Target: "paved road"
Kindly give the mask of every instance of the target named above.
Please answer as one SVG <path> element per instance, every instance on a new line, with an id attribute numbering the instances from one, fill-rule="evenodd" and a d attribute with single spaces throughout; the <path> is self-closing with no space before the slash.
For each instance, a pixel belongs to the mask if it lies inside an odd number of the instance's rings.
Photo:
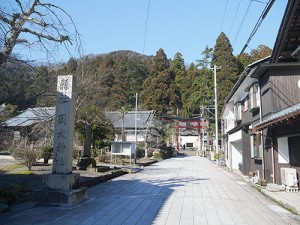
<path id="1" fill-rule="evenodd" d="M 65 209 L 57 207 L 37 207 L 9 217 L 1 221 L 2 225 L 29 224 L 48 225 L 52 224 L 61 225 L 75 225 L 105 224 L 114 225 L 126 224 L 131 225 L 136 224 L 145 225 L 149 224 L 166 225 L 195 225 L 210 224 L 214 225 L 223 224 L 260 224 L 299 224 L 292 217 L 291 213 L 283 209 L 241 180 L 241 178 L 226 171 L 216 166 L 207 159 L 194 156 L 174 158 L 160 162 L 146 168 L 141 172 L 134 174 L 128 174 L 98 185 L 89 189 L 89 200 L 72 209 Z"/>

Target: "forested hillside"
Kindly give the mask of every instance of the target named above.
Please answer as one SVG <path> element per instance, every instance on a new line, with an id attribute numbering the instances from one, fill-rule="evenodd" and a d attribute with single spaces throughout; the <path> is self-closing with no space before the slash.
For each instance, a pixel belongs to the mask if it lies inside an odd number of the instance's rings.
<path id="1" fill-rule="evenodd" d="M 56 76 L 66 74 L 74 74 L 77 78 L 78 93 L 77 112 L 86 120 L 92 120 L 95 113 L 111 110 L 133 110 L 135 106 L 135 93 L 139 94 L 139 109 L 150 110 L 156 110 L 156 116 L 175 115 L 179 111 L 180 116 L 186 117 L 199 112 L 201 107 L 207 105 L 213 105 L 213 71 L 211 67 L 215 64 L 221 67 L 217 74 L 219 109 L 221 110 L 225 98 L 238 78 L 243 69 L 250 63 L 271 54 L 271 49 L 262 45 L 255 49 L 250 54 L 244 53 L 239 57 L 233 55 L 233 50 L 229 40 L 225 34 L 221 33 L 217 39 L 214 48 L 206 47 L 200 55 L 198 61 L 187 65 L 184 60 L 184 56 L 179 52 L 171 59 L 165 53 L 163 49 L 159 49 L 154 56 L 148 56 L 130 51 L 120 51 L 99 55 L 91 55 L 78 59 L 70 58 L 68 62 L 59 65 L 31 67 L 20 64 L 11 66 L 7 64 L 1 66 L 0 103 L 13 105 L 17 111 L 36 106 L 55 106 Z"/>

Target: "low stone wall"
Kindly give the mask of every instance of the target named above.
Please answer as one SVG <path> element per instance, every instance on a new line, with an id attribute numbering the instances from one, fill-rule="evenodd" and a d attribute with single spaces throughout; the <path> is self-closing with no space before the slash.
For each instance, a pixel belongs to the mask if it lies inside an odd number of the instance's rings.
<path id="1" fill-rule="evenodd" d="M 6 188 L 12 185 L 18 185 L 22 186 L 27 189 L 30 190 L 41 188 L 42 188 L 42 175 L 19 175 L 5 174 L 0 176 L 0 189 Z M 85 176 L 83 173 L 80 177 L 80 186 L 90 187 L 91 186 L 96 185 L 107 180 L 109 180 L 122 175 L 125 173 L 122 169 L 117 169 L 119 170 L 112 170 L 104 173 L 100 173 L 91 177 L 92 176 Z"/>
<path id="2" fill-rule="evenodd" d="M 36 188 L 40 188 L 42 185 L 42 175 L 23 175 L 15 174 L 17 175 L 11 174 L 4 174 L 0 176 L 0 189 L 10 187 L 8 186 L 14 185 L 18 185 L 22 186 L 27 189 L 31 190 Z"/>
<path id="3" fill-rule="evenodd" d="M 90 187 L 114 178 L 120 176 L 124 174 L 124 171 L 121 169 L 117 169 L 119 170 L 113 170 L 105 173 L 100 176 L 90 177 L 83 177 L 85 176 L 80 177 L 80 185 L 86 187 Z"/>

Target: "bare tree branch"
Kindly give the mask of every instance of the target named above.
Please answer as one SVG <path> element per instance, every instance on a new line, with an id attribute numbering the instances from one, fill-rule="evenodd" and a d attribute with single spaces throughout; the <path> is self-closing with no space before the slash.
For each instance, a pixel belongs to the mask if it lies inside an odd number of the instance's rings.
<path id="1" fill-rule="evenodd" d="M 32 22 L 42 27 L 46 27 L 50 24 L 48 24 L 42 21 L 40 21 L 36 19 L 23 15 L 23 19 L 28 21 L 31 22 Z"/>
<path id="2" fill-rule="evenodd" d="M 20 29 L 21 32 L 30 33 L 34 35 L 35 35 L 40 38 L 44 38 L 51 41 L 58 42 L 60 43 L 66 41 L 70 41 L 71 43 L 69 36 L 65 36 L 61 35 L 61 36 L 56 38 L 52 36 L 43 34 L 29 29 L 27 28 L 23 28 L 25 29 Z"/>
<path id="3" fill-rule="evenodd" d="M 15 8 L 9 9 L 0 7 L 0 29 L 4 33 L 0 37 L 0 65 L 8 60 L 17 44 L 21 44 L 40 45 L 45 48 L 46 52 L 48 51 L 44 42 L 55 43 L 63 43 L 67 50 L 69 46 L 64 43 L 67 43 L 73 45 L 70 33 L 68 27 L 62 23 L 61 14 L 67 17 L 73 26 L 72 30 L 74 30 L 75 36 L 75 42 L 81 46 L 79 35 L 74 22 L 71 17 L 63 8 L 48 2 L 44 3 L 39 0 L 35 0 L 28 6 L 24 4 L 22 0 L 15 0 L 16 4 Z"/>
<path id="4" fill-rule="evenodd" d="M 15 0 L 19 6 L 23 14 L 25 14 L 23 7 L 20 1 L 19 0 Z"/>

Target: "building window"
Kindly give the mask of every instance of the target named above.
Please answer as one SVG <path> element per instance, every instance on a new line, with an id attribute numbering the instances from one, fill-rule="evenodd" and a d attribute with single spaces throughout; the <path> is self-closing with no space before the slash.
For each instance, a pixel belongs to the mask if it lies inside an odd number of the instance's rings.
<path id="1" fill-rule="evenodd" d="M 251 157 L 254 158 L 262 158 L 263 149 L 262 142 L 262 138 L 261 134 L 255 134 L 251 136 Z"/>
<path id="2" fill-rule="evenodd" d="M 289 137 L 281 137 L 283 138 L 279 138 L 277 139 L 278 145 L 278 163 L 289 164 L 290 162 L 289 155 L 288 138 Z"/>
<path id="3" fill-rule="evenodd" d="M 193 143 L 186 143 L 186 147 L 193 147 Z"/>
<path id="4" fill-rule="evenodd" d="M 246 96 L 243 101 L 243 107 L 242 108 L 243 112 L 246 112 L 248 109 L 248 96 Z"/>
<path id="5" fill-rule="evenodd" d="M 238 121 L 242 120 L 242 107 L 240 101 L 238 104 L 237 102 L 234 106 L 234 110 L 235 120 Z"/>
<path id="6" fill-rule="evenodd" d="M 259 95 L 258 84 L 254 84 L 250 89 L 249 93 L 250 107 L 250 111 L 254 111 L 255 109 L 259 108 L 260 104 L 260 97 Z"/>

